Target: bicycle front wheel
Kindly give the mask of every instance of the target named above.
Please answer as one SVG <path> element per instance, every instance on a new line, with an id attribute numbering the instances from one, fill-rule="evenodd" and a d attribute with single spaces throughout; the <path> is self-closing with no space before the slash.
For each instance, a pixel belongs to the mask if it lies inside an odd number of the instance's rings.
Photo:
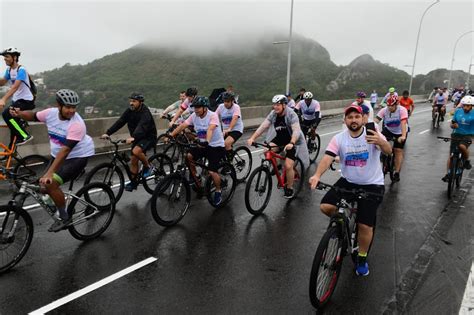
<path id="1" fill-rule="evenodd" d="M 314 138 L 310 135 L 308 135 L 307 141 L 307 145 L 309 153 L 310 161 L 311 164 L 315 162 L 319 154 L 320 150 L 320 137 L 318 134 L 314 134 Z"/>
<path id="2" fill-rule="evenodd" d="M 260 215 L 264 210 L 268 204 L 271 196 L 272 190 L 272 181 L 270 172 L 268 168 L 264 166 L 260 166 L 253 171 L 250 176 L 247 182 L 245 190 L 245 202 L 247 210 L 253 215 Z"/>
<path id="3" fill-rule="evenodd" d="M 68 230 L 73 237 L 79 240 L 90 240 L 98 237 L 107 229 L 111 222 L 115 212 L 115 203 L 114 193 L 108 185 L 98 182 L 95 182 L 84 185 L 75 195 L 71 195 L 72 199 L 68 207 L 68 211 L 70 218 L 72 215 L 72 222 L 69 226 Z"/>
<path id="4" fill-rule="evenodd" d="M 163 179 L 156 188 L 151 199 L 151 212 L 154 219 L 158 224 L 167 227 L 177 224 L 185 215 L 189 207 L 191 199 L 191 190 L 187 180 L 178 174 L 171 174 Z"/>
<path id="5" fill-rule="evenodd" d="M 42 175 L 46 173 L 49 165 L 49 160 L 43 156 L 34 154 L 36 155 L 29 155 L 24 157 L 18 161 L 18 164 L 14 167 L 13 171 L 17 176 L 21 176 L 22 180 L 26 181 L 31 184 L 37 182 Z M 20 182 L 16 183 L 19 188 Z"/>
<path id="6" fill-rule="evenodd" d="M 342 234 L 338 226 L 331 226 L 323 236 L 320 242 L 315 255 L 314 258 L 310 275 L 309 293 L 311 302 L 314 307 L 319 309 L 325 306 L 334 292 L 341 270 L 343 256 L 341 255 L 342 251 Z"/>
<path id="7" fill-rule="evenodd" d="M 5 272 L 17 264 L 25 255 L 32 241 L 34 227 L 31 217 L 27 212 L 20 208 L 14 208 L 11 206 L 0 206 L 0 274 Z"/>
<path id="8" fill-rule="evenodd" d="M 150 165 L 153 169 L 152 175 L 146 178 L 142 178 L 142 183 L 145 189 L 149 194 L 153 194 L 156 186 L 166 176 L 172 173 L 174 169 L 172 161 L 170 157 L 165 154 L 156 154 L 151 156 L 149 160 Z"/>
<path id="9" fill-rule="evenodd" d="M 448 198 L 450 199 L 453 195 L 454 194 L 455 182 L 457 168 L 456 167 L 458 163 L 458 158 L 457 156 L 453 156 L 452 160 L 451 158 L 450 170 L 448 176 Z"/>
<path id="10" fill-rule="evenodd" d="M 123 173 L 120 168 L 112 163 L 105 162 L 107 163 L 102 163 L 94 167 L 87 175 L 85 179 L 84 184 L 88 184 L 92 182 L 101 182 L 109 186 L 113 191 L 116 203 L 120 200 L 124 190 L 125 181 Z"/>
<path id="11" fill-rule="evenodd" d="M 236 187 L 237 181 L 235 171 L 233 166 L 229 163 L 225 163 L 220 166 L 217 172 L 220 178 L 221 182 L 220 184 L 221 188 L 221 194 L 222 201 L 216 205 L 214 201 L 214 195 L 216 191 L 216 187 L 211 175 L 207 178 L 206 183 L 206 193 L 208 201 L 213 207 L 217 208 L 221 208 L 225 206 L 231 199 L 234 193 Z"/>
<path id="12" fill-rule="evenodd" d="M 459 159 L 458 158 L 457 168 L 456 166 L 457 171 L 456 178 L 455 183 L 456 181 L 456 188 L 459 188 L 462 180 L 464 165 L 463 160 Z"/>
<path id="13" fill-rule="evenodd" d="M 232 163 L 235 169 L 236 174 L 236 178 L 238 182 L 243 182 L 247 179 L 250 174 L 252 167 L 252 161 L 253 161 L 251 152 L 246 146 L 242 146 L 237 148 L 234 152 Z"/>

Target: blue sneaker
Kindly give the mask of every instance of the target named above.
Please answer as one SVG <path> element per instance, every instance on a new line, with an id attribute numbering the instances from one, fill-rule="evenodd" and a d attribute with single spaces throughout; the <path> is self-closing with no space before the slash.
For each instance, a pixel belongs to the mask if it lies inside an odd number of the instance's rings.
<path id="1" fill-rule="evenodd" d="M 215 206 L 219 205 L 222 201 L 222 194 L 223 193 L 215 191 L 217 192 L 214 193 L 214 204 Z"/>
<path id="2" fill-rule="evenodd" d="M 148 167 L 150 168 L 144 168 L 143 171 L 143 175 L 141 175 L 145 178 L 152 176 L 154 172 L 154 168 L 152 167 Z"/>
<path id="3" fill-rule="evenodd" d="M 369 275 L 369 267 L 367 262 L 366 262 L 362 264 L 357 264 L 356 270 L 355 271 L 356 275 L 361 276 L 365 276 Z"/>
<path id="4" fill-rule="evenodd" d="M 125 190 L 130 192 L 136 189 L 138 185 L 132 181 L 129 182 L 129 183 L 124 186 L 124 188 Z"/>

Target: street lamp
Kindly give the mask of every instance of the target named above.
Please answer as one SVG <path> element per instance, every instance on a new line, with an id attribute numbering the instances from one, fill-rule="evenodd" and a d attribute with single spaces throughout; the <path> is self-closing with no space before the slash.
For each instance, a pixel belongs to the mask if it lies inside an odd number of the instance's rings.
<path id="1" fill-rule="evenodd" d="M 469 89 L 469 85 L 471 73 L 471 66 L 473 66 L 474 64 L 472 62 L 474 56 L 471 56 L 471 61 L 470 61 L 468 73 L 466 82 L 466 86 L 465 90 L 467 91 Z"/>
<path id="2" fill-rule="evenodd" d="M 454 47 L 452 56 L 450 72 L 448 82 L 448 90 L 449 90 L 451 83 L 453 67 L 454 60 L 456 48 L 458 43 L 461 38 L 469 34 L 474 32 L 474 30 L 472 30 L 467 32 L 466 32 L 460 35 L 456 41 Z"/>
<path id="3" fill-rule="evenodd" d="M 436 4 L 440 2 L 440 0 L 436 0 L 436 1 L 427 7 L 424 12 L 421 18 L 418 31 L 416 44 L 415 46 L 415 50 L 414 57 L 412 65 L 412 70 L 409 87 L 409 95 L 411 95 L 412 86 L 414 73 L 416 61 L 417 52 L 420 34 L 422 23 L 425 15 L 430 8 Z"/>

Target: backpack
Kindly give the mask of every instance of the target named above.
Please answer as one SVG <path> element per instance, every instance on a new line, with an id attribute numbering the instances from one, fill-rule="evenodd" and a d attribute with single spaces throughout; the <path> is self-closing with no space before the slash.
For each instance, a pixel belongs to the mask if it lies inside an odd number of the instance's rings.
<path id="1" fill-rule="evenodd" d="M 36 98 L 37 94 L 37 88 L 29 73 L 28 72 L 29 86 L 26 82 L 22 81 L 29 89 L 33 96 L 33 102 Z M 11 68 L 9 68 L 9 73 L 8 73 L 11 79 L 10 71 L 11 73 Z M 20 64 L 17 69 L 17 74 L 21 66 Z"/>

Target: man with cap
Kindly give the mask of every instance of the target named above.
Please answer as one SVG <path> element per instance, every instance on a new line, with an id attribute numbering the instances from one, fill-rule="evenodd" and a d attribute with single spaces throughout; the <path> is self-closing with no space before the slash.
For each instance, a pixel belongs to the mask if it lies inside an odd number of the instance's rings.
<path id="1" fill-rule="evenodd" d="M 341 177 L 333 186 L 349 189 L 362 189 L 382 196 L 384 192 L 384 178 L 380 160 L 380 153 L 390 154 L 392 149 L 390 145 L 379 131 L 366 130 L 363 124 L 363 118 L 361 106 L 351 105 L 345 109 L 344 119 L 347 129 L 335 135 L 330 141 L 314 175 L 308 180 L 312 189 L 316 189 L 321 177 L 330 166 L 336 156 L 340 156 L 341 166 Z M 367 260 L 367 255 L 373 236 L 373 229 L 376 219 L 376 211 L 382 201 L 382 197 L 358 200 L 358 212 L 357 217 L 359 250 L 355 273 L 361 276 L 368 276 L 369 268 Z M 337 204 L 340 198 L 347 197 L 339 194 L 332 188 L 326 194 L 321 201 L 320 209 L 326 215 L 330 217 L 337 211 Z"/>

